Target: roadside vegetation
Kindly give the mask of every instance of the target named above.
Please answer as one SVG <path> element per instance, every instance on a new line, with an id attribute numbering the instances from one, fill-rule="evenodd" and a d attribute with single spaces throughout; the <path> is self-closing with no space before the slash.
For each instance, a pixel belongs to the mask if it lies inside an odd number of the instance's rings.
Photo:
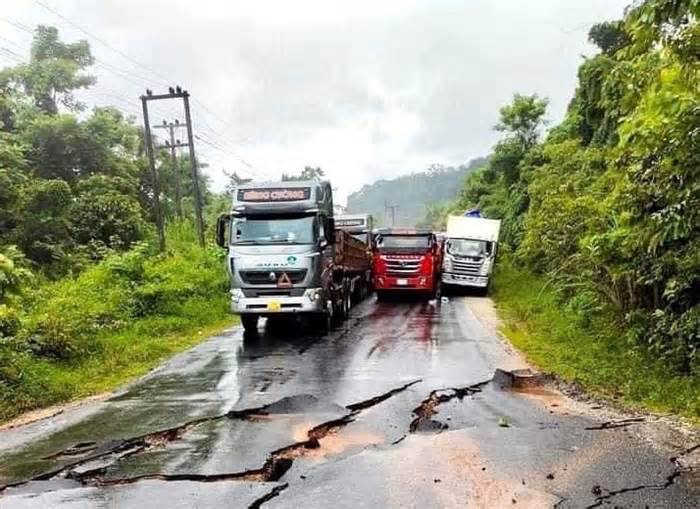
<path id="1" fill-rule="evenodd" d="M 608 399 L 628 408 L 645 408 L 655 412 L 681 415 L 700 425 L 700 377 L 681 374 L 670 369 L 667 363 L 651 355 L 646 349 L 634 348 L 620 338 L 620 325 L 615 316 L 600 313 L 592 314 L 577 306 L 574 300 L 563 301 L 557 287 L 552 285 L 547 278 L 515 266 L 506 260 L 502 260 L 496 271 L 492 293 L 505 324 L 501 331 L 516 347 L 525 353 L 529 361 L 545 370 L 556 373 L 563 381 L 576 384 L 590 394 Z"/>
<path id="2" fill-rule="evenodd" d="M 75 96 L 75 90 L 90 87 L 96 80 L 86 72 L 94 61 L 87 42 L 63 43 L 55 27 L 37 27 L 28 61 L 0 70 L 0 422 L 32 409 L 112 389 L 129 378 L 145 372 L 167 356 L 184 349 L 233 321 L 227 311 L 227 284 L 223 256 L 216 247 L 199 248 L 194 234 L 191 183 L 186 156 L 172 166 L 166 154 L 158 154 L 159 178 L 167 224 L 167 252 L 159 253 L 154 239 L 153 184 L 145 163 L 143 137 L 136 120 L 111 107 L 100 107 L 88 112 Z M 206 177 L 201 179 L 209 226 L 230 197 L 209 192 Z M 178 206 L 173 177 L 179 173 L 182 182 L 183 202 Z M 240 180 L 234 173 L 232 183 Z"/>
<path id="3" fill-rule="evenodd" d="M 488 217 L 502 218 L 502 243 L 510 264 L 500 269 L 495 296 L 508 315 L 514 317 L 509 333 L 542 367 L 628 401 L 643 403 L 651 408 L 671 410 L 698 418 L 700 413 L 700 219 L 700 1 L 647 0 L 633 3 L 622 20 L 593 25 L 588 37 L 601 51 L 583 61 L 579 69 L 577 86 L 563 122 L 542 135 L 546 121 L 547 100 L 536 95 L 516 95 L 512 103 L 502 108 L 497 130 L 503 133 L 485 167 L 468 176 L 457 200 L 430 210 L 428 220 L 439 229 L 447 213 L 477 207 Z"/>

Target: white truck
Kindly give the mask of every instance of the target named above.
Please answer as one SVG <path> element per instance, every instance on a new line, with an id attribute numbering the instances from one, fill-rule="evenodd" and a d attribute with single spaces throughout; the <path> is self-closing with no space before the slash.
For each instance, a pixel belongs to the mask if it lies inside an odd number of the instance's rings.
<path id="1" fill-rule="evenodd" d="M 446 237 L 444 243 L 444 249 L 441 281 L 444 286 L 454 285 L 481 288 L 485 294 L 489 284 L 489 280 L 496 258 L 501 221 L 479 217 L 449 216 L 447 222 Z"/>

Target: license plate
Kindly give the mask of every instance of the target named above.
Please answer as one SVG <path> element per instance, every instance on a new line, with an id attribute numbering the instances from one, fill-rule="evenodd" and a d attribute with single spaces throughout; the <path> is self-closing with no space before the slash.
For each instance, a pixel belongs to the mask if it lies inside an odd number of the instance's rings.
<path id="1" fill-rule="evenodd" d="M 404 286 L 408 285 L 408 280 L 406 279 L 397 279 L 396 284 L 399 286 Z"/>
<path id="2" fill-rule="evenodd" d="M 278 301 L 271 301 L 267 303 L 267 310 L 269 311 L 276 312 L 281 310 L 281 303 Z"/>

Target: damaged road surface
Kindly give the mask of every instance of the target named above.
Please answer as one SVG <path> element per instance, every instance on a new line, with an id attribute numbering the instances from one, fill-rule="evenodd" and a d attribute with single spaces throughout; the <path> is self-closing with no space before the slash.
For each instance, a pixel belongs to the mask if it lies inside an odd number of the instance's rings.
<path id="1" fill-rule="evenodd" d="M 300 329 L 292 335 L 261 329 L 260 337 L 243 339 L 240 329 L 233 329 L 181 355 L 106 401 L 88 403 L 34 423 L 0 431 L 0 509 L 51 507 L 67 508 L 160 507 L 254 508 L 259 507 L 465 507 L 488 508 L 513 507 L 637 507 L 700 508 L 700 445 L 690 436 L 647 417 L 619 415 L 598 405 L 571 400 L 555 389 L 550 379 L 532 372 L 496 334 L 495 316 L 487 299 L 463 297 L 445 303 L 403 302 L 379 303 L 371 299 L 354 309 L 348 322 L 323 338 L 310 335 L 292 323 L 275 329 Z"/>

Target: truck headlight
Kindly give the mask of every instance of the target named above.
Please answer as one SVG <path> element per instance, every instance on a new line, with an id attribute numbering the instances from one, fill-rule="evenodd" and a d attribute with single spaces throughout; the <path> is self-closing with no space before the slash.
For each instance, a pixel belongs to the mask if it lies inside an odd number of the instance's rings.
<path id="1" fill-rule="evenodd" d="M 305 293 L 306 297 L 312 302 L 316 302 L 320 300 L 321 300 L 322 294 L 321 289 L 309 289 L 305 291 Z"/>
<path id="2" fill-rule="evenodd" d="M 241 289 L 237 288 L 231 290 L 231 295 L 232 301 L 237 303 L 238 302 L 244 297 L 243 291 Z"/>

